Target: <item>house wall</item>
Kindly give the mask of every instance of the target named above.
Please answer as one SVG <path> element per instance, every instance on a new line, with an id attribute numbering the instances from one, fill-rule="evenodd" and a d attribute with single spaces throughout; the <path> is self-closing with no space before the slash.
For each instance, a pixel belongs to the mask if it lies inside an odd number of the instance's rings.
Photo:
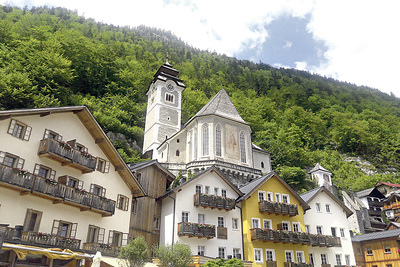
<path id="1" fill-rule="evenodd" d="M 340 237 L 341 236 L 340 229 L 344 229 L 344 237 L 341 237 L 341 241 L 342 246 L 340 247 L 323 248 L 317 247 L 309 247 L 309 253 L 313 253 L 317 267 L 321 264 L 321 253 L 327 254 L 328 262 L 333 265 L 336 265 L 336 255 L 341 255 L 342 265 L 345 265 L 345 255 L 350 255 L 350 265 L 354 265 L 355 262 L 347 218 L 346 214 L 342 207 L 324 192 L 320 192 L 308 203 L 312 209 L 306 211 L 304 218 L 306 224 L 310 226 L 310 234 L 317 234 L 316 226 L 322 226 L 323 235 L 332 235 L 331 227 L 336 228 L 336 236 Z M 320 203 L 321 207 L 321 212 L 317 212 L 316 207 L 316 203 Z M 331 213 L 326 212 L 326 207 L 327 203 L 330 207 Z"/>
<path id="2" fill-rule="evenodd" d="M 258 241 L 252 241 L 251 236 L 250 229 L 252 229 L 252 218 L 259 218 L 263 228 L 263 219 L 268 219 L 272 220 L 272 229 L 277 229 L 277 225 L 285 221 L 290 222 L 291 230 L 293 229 L 293 222 L 299 222 L 301 230 L 303 233 L 305 230 L 303 214 L 303 209 L 300 204 L 300 203 L 290 191 L 276 177 L 272 177 L 262 185 L 247 199 L 242 202 L 243 214 L 243 229 L 244 249 L 245 259 L 249 261 L 254 261 L 253 266 L 266 266 L 265 259 L 266 249 L 275 249 L 275 256 L 278 266 L 283 266 L 283 262 L 285 262 L 285 250 L 292 250 L 295 257 L 297 251 L 304 251 L 305 261 L 309 263 L 308 250 L 308 246 L 299 244 L 266 242 Z M 298 205 L 298 215 L 292 217 L 281 215 L 260 213 L 258 207 L 258 191 L 272 192 L 274 196 L 274 202 L 275 200 L 275 193 L 285 194 L 289 194 L 290 203 Z M 254 257 L 254 249 L 256 248 L 262 250 L 263 263 L 256 263 Z"/>
<path id="3" fill-rule="evenodd" d="M 179 189 L 177 193 L 170 196 L 176 199 L 174 210 L 174 202 L 171 198 L 167 197 L 163 199 L 162 208 L 162 224 L 160 244 L 169 244 L 179 242 L 189 245 L 194 255 L 197 255 L 198 250 L 198 246 L 205 246 L 205 256 L 216 258 L 218 255 L 218 247 L 225 247 L 226 255 L 232 255 L 234 248 L 242 250 L 242 238 L 240 224 L 238 230 L 232 230 L 232 219 L 235 218 L 240 222 L 240 209 L 238 208 L 228 211 L 194 206 L 194 196 L 196 193 L 195 189 L 196 185 L 201 185 L 203 192 L 206 185 L 210 186 L 210 194 L 213 194 L 215 187 L 219 189 L 219 196 L 222 188 L 227 191 L 227 197 L 236 199 L 239 195 L 223 180 L 214 172 L 208 172 L 188 182 Z M 189 222 L 198 223 L 198 214 L 205 214 L 205 224 L 218 225 L 218 217 L 223 217 L 225 225 L 227 228 L 227 239 L 219 239 L 216 237 L 211 239 L 183 236 L 178 236 L 178 225 L 182 220 L 182 212 L 189 212 Z M 175 209 L 175 220 L 171 215 Z"/>
<path id="4" fill-rule="evenodd" d="M 84 174 L 81 171 L 68 166 L 63 166 L 57 161 L 44 157 L 38 157 L 39 142 L 44 138 L 45 129 L 49 129 L 60 134 L 65 142 L 74 139 L 79 143 L 87 147 L 90 154 L 107 160 L 107 158 L 78 117 L 71 112 L 51 114 L 43 117 L 38 115 L 17 117 L 15 119 L 30 126 L 32 130 L 29 141 L 22 140 L 7 133 L 10 122 L 10 118 L 0 122 L 0 134 L 1 140 L 0 151 L 8 152 L 26 160 L 23 169 L 33 173 L 35 164 L 42 164 L 56 171 L 56 181 L 60 176 L 68 175 L 83 181 L 83 189 L 89 192 L 91 183 L 107 188 L 105 197 L 116 201 L 118 194 L 123 194 L 131 200 L 131 191 L 110 163 L 109 174 L 96 171 Z M 78 223 L 76 238 L 86 242 L 87 232 L 89 223 L 106 229 L 105 243 L 107 241 L 109 230 L 115 230 L 127 233 L 129 229 L 129 223 L 130 211 L 124 211 L 116 208 L 114 216 L 106 217 L 88 210 L 82 211 L 76 207 L 72 207 L 63 203 L 55 204 L 50 200 L 37 197 L 29 194 L 21 196 L 18 192 L 4 188 L 0 188 L 0 213 L 1 223 L 7 223 L 12 227 L 23 224 L 27 209 L 31 208 L 43 212 L 39 230 L 41 232 L 51 233 L 53 220 L 63 220 L 74 223 Z"/>
<path id="5" fill-rule="evenodd" d="M 381 267 L 381 266 L 385 267 L 391 264 L 393 267 L 400 266 L 400 253 L 398 253 L 398 241 L 394 238 L 388 238 L 386 239 L 382 239 L 374 240 L 359 242 L 353 242 L 355 250 L 354 249 L 354 254 L 358 255 L 357 258 L 357 265 L 362 266 L 368 267 L 372 267 L 376 266 Z M 372 249 L 372 254 L 367 256 L 367 251 L 368 247 Z M 385 252 L 384 247 L 386 246 L 390 248 L 390 252 Z M 359 254 L 360 250 L 361 250 L 362 255 Z"/>
<path id="6" fill-rule="evenodd" d="M 256 151 L 258 150 L 253 150 L 253 168 L 258 169 L 260 169 L 264 175 L 265 174 L 268 173 L 272 171 L 270 156 L 271 155 L 264 153 Z M 261 163 L 262 161 L 264 164 L 264 168 L 262 168 Z"/>

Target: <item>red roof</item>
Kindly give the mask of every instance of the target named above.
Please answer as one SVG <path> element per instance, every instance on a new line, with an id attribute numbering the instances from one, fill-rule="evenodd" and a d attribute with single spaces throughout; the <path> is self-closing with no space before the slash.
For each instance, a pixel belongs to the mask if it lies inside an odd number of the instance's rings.
<path id="1" fill-rule="evenodd" d="M 377 182 L 375 186 L 382 185 L 380 184 L 386 185 L 392 187 L 399 187 L 400 189 L 400 184 L 395 184 L 384 182 Z"/>

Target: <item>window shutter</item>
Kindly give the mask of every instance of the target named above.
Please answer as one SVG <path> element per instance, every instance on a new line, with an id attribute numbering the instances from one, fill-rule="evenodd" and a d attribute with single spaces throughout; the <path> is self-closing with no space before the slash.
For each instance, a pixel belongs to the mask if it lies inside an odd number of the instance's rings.
<path id="1" fill-rule="evenodd" d="M 83 182 L 84 181 L 80 180 L 78 182 L 78 189 L 81 189 L 82 191 L 83 187 Z"/>
<path id="2" fill-rule="evenodd" d="M 82 151 L 87 153 L 88 152 L 88 148 L 86 147 L 84 147 Z"/>
<path id="3" fill-rule="evenodd" d="M 49 136 L 50 130 L 46 129 L 45 130 L 44 134 L 43 139 L 47 139 Z"/>
<path id="4" fill-rule="evenodd" d="M 12 119 L 11 118 L 10 125 L 8 131 L 9 134 L 12 134 L 15 126 L 16 125 L 16 121 Z"/>
<path id="5" fill-rule="evenodd" d="M 60 233 L 58 233 L 60 221 L 58 220 L 54 220 L 53 223 L 51 234 L 53 235 L 57 235 Z"/>
<path id="6" fill-rule="evenodd" d="M 113 239 L 114 231 L 112 230 L 109 231 L 108 244 L 112 244 L 113 243 Z"/>
<path id="7" fill-rule="evenodd" d="M 105 164 L 104 173 L 109 173 L 110 163 L 109 161 L 105 161 Z"/>
<path id="8" fill-rule="evenodd" d="M 34 173 L 32 174 L 37 175 L 39 174 L 40 167 L 40 164 L 35 164 Z"/>
<path id="9" fill-rule="evenodd" d="M 24 136 L 24 140 L 28 141 L 30 137 L 32 129 L 32 127 L 28 126 L 26 126 L 25 134 Z"/>
<path id="10" fill-rule="evenodd" d="M 106 191 L 106 189 L 105 188 L 101 188 L 101 196 L 104 197 L 105 197 Z"/>
<path id="11" fill-rule="evenodd" d="M 100 244 L 104 243 L 105 229 L 106 228 L 99 228 L 98 239 L 98 243 L 102 243 Z"/>
<path id="12" fill-rule="evenodd" d="M 92 193 L 93 195 L 94 191 L 94 184 L 91 184 L 90 187 L 90 193 Z"/>
<path id="13" fill-rule="evenodd" d="M 25 160 L 21 158 L 18 158 L 17 167 L 17 168 L 22 169 L 24 165 L 24 162 Z M 1 163 L 1 158 L 0 161 Z"/>
<path id="14" fill-rule="evenodd" d="M 117 199 L 117 206 L 116 204 L 117 208 L 118 208 L 122 207 L 120 206 L 121 200 L 121 194 L 118 194 Z"/>
<path id="15" fill-rule="evenodd" d="M 49 178 L 53 180 L 55 180 L 56 171 L 55 170 L 51 170 L 50 173 L 50 174 Z"/>
<path id="16" fill-rule="evenodd" d="M 61 135 L 57 135 L 56 139 L 58 140 L 56 141 L 62 141 L 62 136 Z"/>
<path id="17" fill-rule="evenodd" d="M 126 212 L 129 208 L 129 199 L 130 198 L 126 197 L 124 205 L 124 209 Z"/>
<path id="18" fill-rule="evenodd" d="M 70 184 L 69 183 L 69 176 L 65 175 L 63 176 L 58 177 L 58 183 L 66 185 Z"/>
<path id="19" fill-rule="evenodd" d="M 32 209 L 27 209 L 26 216 L 24 222 L 23 228 L 23 232 L 26 232 L 28 229 L 28 227 L 30 219 L 32 213 Z"/>
<path id="20" fill-rule="evenodd" d="M 0 152 L 0 163 L 2 164 L 4 162 L 5 152 L 1 151 Z"/>
<path id="21" fill-rule="evenodd" d="M 129 234 L 127 233 L 122 233 L 122 239 L 120 245 L 120 246 L 124 246 L 127 245 L 128 241 Z"/>
<path id="22" fill-rule="evenodd" d="M 37 216 L 34 228 L 35 233 L 36 232 L 38 232 L 42 216 L 42 212 L 37 212 Z"/>
<path id="23" fill-rule="evenodd" d="M 71 226 L 70 236 L 71 238 L 75 238 L 76 236 L 77 227 L 77 223 L 73 223 Z"/>
<path id="24" fill-rule="evenodd" d="M 278 224 L 277 225 L 277 230 L 282 230 L 283 229 L 283 225 L 284 224 L 280 223 Z"/>

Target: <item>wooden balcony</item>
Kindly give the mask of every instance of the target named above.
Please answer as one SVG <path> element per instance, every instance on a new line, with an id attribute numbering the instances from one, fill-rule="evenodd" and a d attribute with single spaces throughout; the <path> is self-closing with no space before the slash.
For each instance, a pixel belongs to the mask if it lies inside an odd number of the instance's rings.
<path id="1" fill-rule="evenodd" d="M 217 227 L 217 238 L 220 239 L 227 239 L 227 228 L 225 227 Z"/>
<path id="2" fill-rule="evenodd" d="M 259 211 L 262 213 L 276 214 L 283 215 L 289 215 L 290 217 L 298 215 L 298 206 L 294 204 L 283 203 L 279 202 L 262 201 L 260 202 L 259 203 Z"/>
<path id="3" fill-rule="evenodd" d="M 204 238 L 211 239 L 215 237 L 215 225 L 211 225 L 195 223 L 184 222 L 180 222 L 179 224 L 178 222 L 178 235 L 181 236 L 195 237 L 200 238 Z"/>
<path id="4" fill-rule="evenodd" d="M 381 210 L 376 210 L 368 209 L 368 214 L 371 216 L 381 216 Z"/>
<path id="5" fill-rule="evenodd" d="M 224 209 L 227 211 L 229 211 L 233 209 L 235 209 L 235 199 L 221 197 L 219 196 L 203 194 L 195 194 L 194 197 L 194 205 L 197 207 L 201 206 L 201 207 L 214 209 L 216 208 L 221 210 Z"/>
<path id="6" fill-rule="evenodd" d="M 82 249 L 88 253 L 94 254 L 98 251 L 100 251 L 102 255 L 110 256 L 114 256 L 114 257 L 118 256 L 118 255 L 120 251 L 120 247 L 116 247 L 111 245 L 112 244 L 94 243 L 83 243 L 83 245 Z"/>
<path id="7" fill-rule="evenodd" d="M 49 138 L 40 141 L 40 144 L 38 154 L 41 157 L 47 157 L 54 160 L 60 162 L 64 166 L 69 166 L 82 171 L 82 173 L 87 173 L 92 172 L 95 170 L 97 162 L 97 158 L 85 152 L 83 152 L 73 149 L 69 144 Z"/>
<path id="8" fill-rule="evenodd" d="M 266 261 L 266 267 L 277 267 L 277 262 L 275 261 Z"/>
<path id="9" fill-rule="evenodd" d="M 339 237 L 326 236 L 322 236 L 312 235 L 307 233 L 301 232 L 297 232 L 285 231 L 269 229 L 254 228 L 250 230 L 251 236 L 251 240 L 256 240 L 266 242 L 283 243 L 287 243 L 309 245 L 323 247 L 341 247 L 341 242 Z"/>
<path id="10" fill-rule="evenodd" d="M 284 267 L 312 267 L 314 266 L 310 263 L 302 263 L 288 262 L 284 262 Z"/>
<path id="11" fill-rule="evenodd" d="M 20 192 L 21 195 L 31 194 L 43 198 L 51 200 L 53 204 L 62 203 L 77 207 L 82 211 L 90 210 L 94 212 L 99 213 L 103 216 L 110 216 L 114 215 L 116 202 L 113 200 L 108 199 L 74 188 L 61 184 L 54 180 L 47 179 L 16 169 L 11 168 L 0 164 L 0 186 L 8 188 Z"/>

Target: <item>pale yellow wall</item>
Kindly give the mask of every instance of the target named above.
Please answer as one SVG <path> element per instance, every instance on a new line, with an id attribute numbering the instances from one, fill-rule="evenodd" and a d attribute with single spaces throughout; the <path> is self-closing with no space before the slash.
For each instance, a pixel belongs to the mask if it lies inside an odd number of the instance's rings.
<path id="1" fill-rule="evenodd" d="M 25 141 L 17 138 L 7 133 L 9 125 L 10 119 L 5 120 L 0 123 L 0 136 L 2 141 L 0 146 L 0 150 L 14 154 L 25 159 L 24 169 L 32 173 L 34 170 L 35 163 L 42 164 L 56 170 L 56 178 L 65 175 L 69 175 L 84 181 L 83 187 L 86 191 L 90 191 L 90 184 L 94 183 L 106 188 L 106 197 L 116 201 L 118 193 L 127 196 L 131 201 L 131 194 L 130 190 L 111 164 L 110 165 L 109 173 L 103 173 L 96 171 L 90 173 L 84 174 L 80 171 L 71 167 L 63 166 L 58 162 L 44 157 L 40 158 L 37 154 L 40 141 L 43 137 L 46 128 L 56 132 L 63 136 L 63 141 L 68 141 L 74 139 L 81 144 L 87 147 L 90 154 L 108 160 L 99 146 L 95 144 L 94 140 L 77 116 L 71 112 L 48 115 L 44 117 L 36 116 L 27 116 L 14 118 L 32 127 L 32 131 L 29 141 Z M 62 204 L 52 204 L 52 200 L 47 200 L 31 195 L 20 196 L 19 193 L 13 192 L 7 189 L 0 188 L 0 223 L 6 223 L 13 227 L 19 224 L 23 224 L 27 208 L 35 209 L 43 212 L 43 215 L 39 231 L 50 232 L 53 221 L 61 219 L 74 223 L 78 223 L 78 227 L 77 238 L 82 239 L 85 243 L 88 224 L 93 224 L 106 229 L 105 241 L 108 239 L 108 230 L 117 230 L 123 232 L 129 232 L 130 207 L 127 211 L 123 211 L 116 208 L 114 216 L 108 217 L 103 217 L 99 214 L 89 211 L 82 212 L 77 208 Z"/>
<path id="2" fill-rule="evenodd" d="M 285 262 L 285 250 L 293 250 L 294 256 L 296 258 L 296 251 L 303 251 L 305 256 L 305 261 L 309 263 L 308 250 L 308 246 L 304 245 L 287 243 L 289 244 L 255 241 L 251 241 L 250 229 L 252 228 L 252 218 L 259 218 L 261 223 L 261 227 L 263 227 L 263 219 L 272 219 L 272 228 L 276 230 L 277 228 L 277 224 L 283 221 L 289 221 L 291 225 L 291 230 L 293 230 L 292 226 L 292 222 L 299 222 L 301 227 L 301 232 L 305 231 L 304 219 L 303 214 L 303 210 L 299 202 L 291 192 L 276 178 L 272 177 L 266 182 L 247 199 L 242 204 L 243 214 L 243 230 L 244 248 L 245 259 L 254 262 L 254 248 L 262 248 L 264 264 L 259 264 L 253 263 L 253 266 L 265 266 L 265 249 L 275 249 L 275 256 L 279 266 L 283 266 L 283 262 Z M 290 204 L 298 204 L 299 215 L 291 217 L 287 216 L 271 214 L 263 214 L 259 212 L 258 203 L 258 191 L 273 192 L 275 198 L 275 193 L 289 194 Z"/>

